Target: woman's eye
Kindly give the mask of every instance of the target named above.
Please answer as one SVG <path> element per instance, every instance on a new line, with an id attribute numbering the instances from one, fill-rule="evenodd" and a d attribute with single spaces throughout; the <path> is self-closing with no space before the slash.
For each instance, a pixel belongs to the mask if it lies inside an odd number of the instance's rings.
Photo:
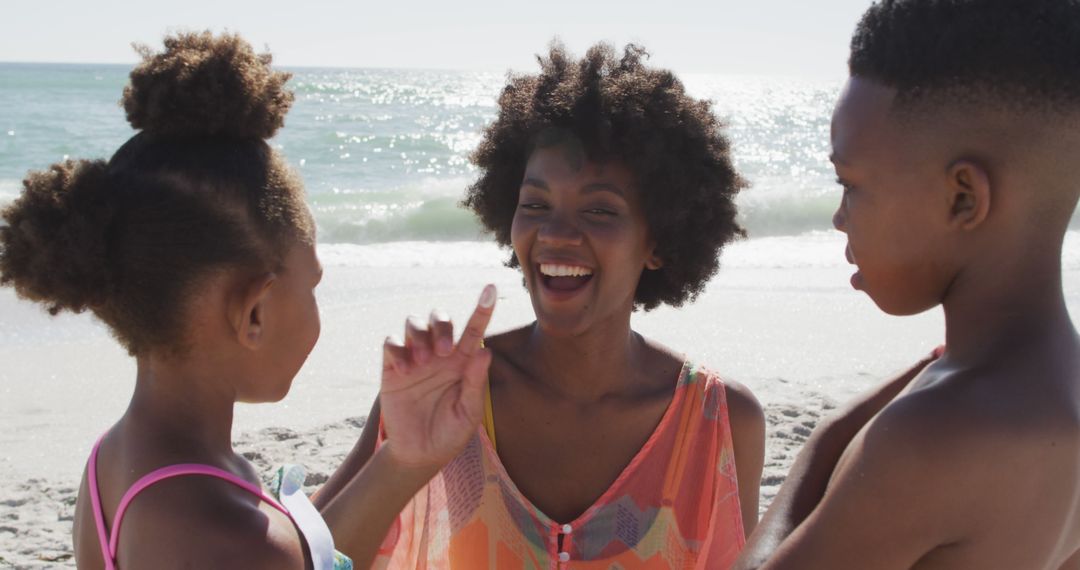
<path id="1" fill-rule="evenodd" d="M 617 215 L 615 211 L 604 208 L 592 208 L 587 210 L 586 209 L 586 213 L 595 215 L 604 216 L 613 216 Z"/>
<path id="2" fill-rule="evenodd" d="M 540 210 L 546 208 L 546 205 L 539 203 L 519 203 L 519 208 L 527 210 Z"/>

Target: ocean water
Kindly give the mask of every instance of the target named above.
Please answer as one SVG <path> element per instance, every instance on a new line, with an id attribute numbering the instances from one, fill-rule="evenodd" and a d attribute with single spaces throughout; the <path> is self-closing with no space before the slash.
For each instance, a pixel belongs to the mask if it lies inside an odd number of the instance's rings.
<path id="1" fill-rule="evenodd" d="M 319 254 L 328 274 L 318 292 L 324 331 L 288 398 L 279 404 L 237 407 L 239 431 L 275 426 L 305 429 L 365 413 L 377 392 L 383 338 L 400 330 L 404 317 L 442 307 L 461 323 L 484 283 L 497 283 L 501 297 L 490 331 L 517 327 L 534 317 L 518 273 L 501 265 L 507 255 L 481 234 L 471 215 L 457 206 L 464 189 L 477 175 L 466 159 L 495 113 L 495 101 L 506 78 L 500 74 L 437 71 L 297 69 L 291 84 L 298 98 L 282 132 L 272 141 L 303 176 L 320 230 Z M 725 249 L 721 270 L 696 302 L 679 309 L 667 307 L 634 316 L 634 328 L 749 386 L 766 405 L 824 393 L 840 402 L 925 353 L 943 339 L 943 319 L 940 310 L 902 319 L 883 315 L 866 296 L 851 290 L 842 234 L 831 229 L 830 218 L 839 196 L 827 158 L 829 119 L 840 82 L 690 75 L 682 77 L 691 93 L 713 101 L 715 111 L 727 121 L 738 169 L 754 184 L 738 200 L 751 237 Z M 18 300 L 11 288 L 0 288 L 0 486 L 27 478 L 76 481 L 92 439 L 120 415 L 130 394 L 135 364 L 110 337 L 104 326 L 87 314 L 50 317 L 38 306 Z M 117 104 L 129 69 L 125 66 L 0 64 L 0 204 L 16 196 L 27 170 L 41 168 L 64 158 L 105 158 L 133 134 Z M 1066 299 L 1074 313 L 1080 309 L 1080 232 L 1070 231 L 1062 254 Z"/>
<path id="2" fill-rule="evenodd" d="M 402 70 L 294 69 L 290 85 L 298 97 L 284 128 L 273 141 L 304 178 L 323 243 L 366 244 L 405 241 L 435 242 L 484 239 L 471 214 L 458 207 L 464 188 L 477 176 L 467 157 L 478 144 L 483 127 L 495 118 L 497 98 L 506 76 L 496 73 Z M 693 95 L 713 101 L 716 113 L 727 121 L 738 168 L 754 185 L 739 198 L 744 221 L 753 236 L 793 235 L 827 228 L 839 197 L 827 159 L 829 118 L 840 82 L 688 74 L 682 78 Z M 106 158 L 133 133 L 118 103 L 130 67 L 117 65 L 0 64 L 0 203 L 16 196 L 26 172 L 66 158 Z"/>

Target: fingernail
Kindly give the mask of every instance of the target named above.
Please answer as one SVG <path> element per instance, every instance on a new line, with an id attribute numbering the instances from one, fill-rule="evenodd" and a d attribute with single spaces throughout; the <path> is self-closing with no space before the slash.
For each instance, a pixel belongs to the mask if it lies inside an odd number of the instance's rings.
<path id="1" fill-rule="evenodd" d="M 495 304 L 496 298 L 496 291 L 495 286 L 490 284 L 485 287 L 480 298 L 479 305 L 484 308 L 491 308 Z"/>
<path id="2" fill-rule="evenodd" d="M 452 342 L 448 339 L 443 338 L 438 341 L 437 345 L 439 354 L 442 356 L 448 355 L 453 350 L 453 346 Z"/>

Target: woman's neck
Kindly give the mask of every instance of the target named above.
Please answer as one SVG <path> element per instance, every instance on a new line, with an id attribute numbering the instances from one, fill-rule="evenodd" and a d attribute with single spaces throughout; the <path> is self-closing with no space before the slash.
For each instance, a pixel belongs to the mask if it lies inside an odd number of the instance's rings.
<path id="1" fill-rule="evenodd" d="M 545 332 L 539 324 L 534 324 L 526 342 L 525 351 L 529 369 L 533 371 L 534 379 L 556 397 L 585 404 L 596 402 L 606 397 L 626 395 L 642 388 L 635 380 L 644 360 L 646 345 L 644 340 L 630 329 L 629 314 L 623 320 L 594 327 L 582 334 L 571 336 L 555 336 Z"/>

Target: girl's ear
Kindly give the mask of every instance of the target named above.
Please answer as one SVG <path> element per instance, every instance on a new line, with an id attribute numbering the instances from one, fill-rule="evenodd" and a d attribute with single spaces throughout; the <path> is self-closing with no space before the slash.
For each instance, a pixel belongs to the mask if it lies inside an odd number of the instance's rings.
<path id="1" fill-rule="evenodd" d="M 241 345 L 251 350 L 257 350 L 261 345 L 265 333 L 267 305 L 278 277 L 273 273 L 267 273 L 257 278 L 242 290 L 238 294 L 230 307 L 229 321 L 232 326 L 235 337 Z"/>

